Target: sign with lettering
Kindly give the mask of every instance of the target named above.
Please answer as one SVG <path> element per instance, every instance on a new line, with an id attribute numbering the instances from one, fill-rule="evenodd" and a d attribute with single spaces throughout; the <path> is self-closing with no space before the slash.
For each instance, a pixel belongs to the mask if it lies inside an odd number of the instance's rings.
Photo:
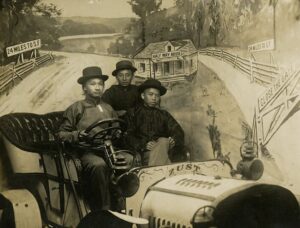
<path id="1" fill-rule="evenodd" d="M 276 79 L 275 83 L 270 86 L 263 95 L 258 98 L 258 107 L 260 111 L 266 106 L 269 102 L 279 91 L 285 83 L 286 82 L 287 82 L 290 77 L 291 76 L 286 73 L 280 76 L 280 77 Z"/>
<path id="2" fill-rule="evenodd" d="M 255 52 L 269 50 L 273 50 L 274 48 L 274 39 L 269 39 L 271 40 L 268 40 L 256 43 L 248 46 L 248 51 L 251 52 Z"/>
<path id="3" fill-rule="evenodd" d="M 8 57 L 12 56 L 32 50 L 36 49 L 41 48 L 41 41 L 40 39 L 36 39 L 38 40 L 28 41 L 29 42 L 19 44 L 12 46 L 6 48 L 6 52 Z"/>
<path id="4" fill-rule="evenodd" d="M 160 59 L 164 58 L 168 58 L 181 56 L 181 52 L 180 51 L 176 51 L 174 52 L 166 52 L 162 53 L 152 54 L 152 59 L 156 59 L 160 58 Z"/>
<path id="5" fill-rule="evenodd" d="M 169 168 L 168 173 L 169 171 L 168 176 L 172 176 L 181 174 L 190 173 L 197 174 L 201 174 L 202 169 L 201 165 L 203 164 L 199 163 L 201 164 L 193 163 L 182 163 L 184 164 L 179 164 L 175 166 Z"/>

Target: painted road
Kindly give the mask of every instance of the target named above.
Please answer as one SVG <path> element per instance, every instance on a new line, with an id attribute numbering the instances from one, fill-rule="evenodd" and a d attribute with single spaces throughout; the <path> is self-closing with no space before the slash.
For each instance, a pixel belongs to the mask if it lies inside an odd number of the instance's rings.
<path id="1" fill-rule="evenodd" d="M 65 36 L 59 37 L 59 41 L 69 40 L 76 39 L 80 39 L 95 38 L 110 37 L 119 36 L 123 34 L 121 33 L 114 33 L 110 34 L 87 34 L 81 35 Z"/>

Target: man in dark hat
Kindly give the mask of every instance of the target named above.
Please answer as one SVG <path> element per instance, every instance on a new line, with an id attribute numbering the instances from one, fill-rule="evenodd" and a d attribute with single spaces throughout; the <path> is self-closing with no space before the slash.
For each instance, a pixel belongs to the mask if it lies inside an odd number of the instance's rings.
<path id="1" fill-rule="evenodd" d="M 116 69 L 111 74 L 117 78 L 118 85 L 113 85 L 108 89 L 104 93 L 102 97 L 104 101 L 112 106 L 114 110 L 116 110 L 119 116 L 124 115 L 127 110 L 135 106 L 139 103 L 141 103 L 141 99 L 138 91 L 137 86 L 131 84 L 134 76 L 134 73 L 137 69 L 133 65 L 131 61 L 123 60 L 116 63 Z"/>
<path id="2" fill-rule="evenodd" d="M 67 108 L 63 115 L 63 122 L 59 129 L 59 137 L 64 141 L 77 144 L 79 135 L 85 135 L 84 130 L 97 121 L 109 118 L 116 118 L 117 115 L 110 105 L 103 102 L 101 98 L 104 87 L 104 82 L 108 79 L 108 75 L 103 75 L 100 67 L 93 66 L 83 69 L 83 75 L 79 78 L 77 82 L 82 85 L 82 88 L 85 96 L 84 100 L 77 101 Z M 101 209 L 105 210 L 110 208 L 110 198 L 108 184 L 109 170 L 103 158 L 90 151 L 85 151 L 79 156 L 82 163 L 83 171 L 83 178 L 87 183 L 89 192 L 87 196 L 90 196 L 88 200 L 92 211 L 94 210 Z"/>
<path id="3" fill-rule="evenodd" d="M 161 165 L 170 164 L 171 161 L 181 160 L 184 156 L 183 145 L 184 147 L 184 133 L 181 127 L 175 119 L 167 111 L 162 109 L 159 107 L 160 101 L 160 97 L 164 95 L 167 91 L 165 87 L 163 87 L 159 81 L 154 79 L 148 79 L 137 88 L 144 103 L 130 110 L 129 110 L 125 117 L 128 127 L 127 135 L 125 137 L 126 142 L 131 149 L 141 154 L 142 158 L 142 164 L 151 166 L 156 165 Z"/>

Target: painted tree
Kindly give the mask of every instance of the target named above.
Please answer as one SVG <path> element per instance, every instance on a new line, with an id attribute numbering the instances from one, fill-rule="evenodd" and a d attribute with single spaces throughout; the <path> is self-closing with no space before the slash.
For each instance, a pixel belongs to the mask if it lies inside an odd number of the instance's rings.
<path id="1" fill-rule="evenodd" d="M 217 38 L 220 30 L 221 24 L 220 16 L 221 8 L 219 0 L 211 0 L 211 1 L 209 4 L 209 12 L 211 20 L 210 23 L 209 28 L 209 32 L 213 40 L 212 45 L 216 46 L 217 44 Z"/>
<path id="2" fill-rule="evenodd" d="M 194 13 L 193 4 L 191 0 L 176 0 L 176 6 L 178 7 L 179 11 L 179 20 L 176 22 L 179 24 L 183 24 L 184 26 L 185 31 L 187 35 L 187 37 L 191 38 L 192 37 L 193 29 L 192 20 L 192 16 Z"/>
<path id="3" fill-rule="evenodd" d="M 138 16 L 140 17 L 142 29 L 142 35 L 141 33 L 142 39 L 142 43 L 144 47 L 146 44 L 146 38 L 145 34 L 146 34 L 145 30 L 146 26 L 146 22 L 147 16 L 148 16 L 152 13 L 158 11 L 162 3 L 162 0 L 129 0 L 128 2 L 131 6 L 132 7 L 132 11 Z"/>
<path id="4" fill-rule="evenodd" d="M 53 16 L 58 16 L 62 13 L 55 5 L 51 4 L 45 4 L 41 2 L 43 0 L 1 0 L 0 3 L 0 35 L 0 58 L 3 65 L 7 62 L 13 61 L 13 59 L 7 59 L 5 52 L 6 47 L 20 42 L 24 42 L 33 39 L 37 38 L 41 38 L 44 44 L 50 44 L 54 47 L 59 47 L 60 45 L 58 39 L 59 35 L 57 30 L 57 23 Z"/>
<path id="5" fill-rule="evenodd" d="M 40 4 L 41 0 L 2 0 L 0 4 L 0 8 L 1 12 L 7 19 L 7 38 L 5 42 L 6 45 L 9 45 L 13 43 L 13 37 L 16 26 L 18 25 L 21 17 L 25 15 L 27 16 L 38 15 L 50 17 L 53 16 L 58 16 L 62 13 L 61 12 L 55 5 L 51 4 L 47 5 L 48 4 L 41 3 Z"/>
<path id="6" fill-rule="evenodd" d="M 212 105 L 208 105 L 207 114 L 208 116 L 212 118 L 212 123 L 207 126 L 208 131 L 212 146 L 214 159 L 215 158 L 221 158 L 225 156 L 222 154 L 221 141 L 221 137 L 220 139 L 221 134 L 216 124 L 217 113 L 212 107 Z"/>
<path id="7" fill-rule="evenodd" d="M 201 34 L 203 30 L 203 27 L 205 19 L 205 14 L 204 1 L 202 0 L 197 1 L 189 0 L 176 0 L 175 3 L 179 10 L 179 19 L 176 24 L 183 24 L 185 28 L 186 36 L 188 38 L 193 40 L 194 44 L 198 47 L 200 46 L 200 42 Z"/>
<path id="8" fill-rule="evenodd" d="M 192 14 L 194 21 L 194 30 L 196 31 L 194 34 L 194 42 L 195 42 L 197 47 L 200 47 L 201 45 L 201 38 L 203 30 L 203 28 L 205 20 L 205 9 L 203 0 L 199 0 L 201 1 L 198 1 L 195 8 L 193 9 L 195 10 L 193 16 Z"/>
<path id="9" fill-rule="evenodd" d="M 147 41 L 148 43 L 152 42 L 156 42 L 160 41 L 178 39 L 190 39 L 190 37 L 188 36 L 186 19 L 179 10 L 174 10 L 173 14 L 171 16 L 169 15 L 167 10 L 164 10 L 150 15 L 147 19 L 147 24 L 146 33 Z"/>

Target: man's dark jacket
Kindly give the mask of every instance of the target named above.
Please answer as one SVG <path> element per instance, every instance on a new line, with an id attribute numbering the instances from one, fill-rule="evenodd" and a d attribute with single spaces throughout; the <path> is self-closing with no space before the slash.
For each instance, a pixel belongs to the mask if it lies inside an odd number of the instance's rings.
<path id="1" fill-rule="evenodd" d="M 103 101 L 111 105 L 115 111 L 126 110 L 126 111 L 131 108 L 141 103 L 141 99 L 140 94 L 137 89 L 138 87 L 134 85 L 130 85 L 126 87 L 124 87 L 120 85 L 114 85 L 105 91 L 102 97 Z"/>
<path id="2" fill-rule="evenodd" d="M 125 141 L 129 148 L 137 152 L 145 151 L 146 145 L 149 141 L 156 140 L 160 137 L 172 137 L 175 141 L 175 146 L 169 153 L 170 158 L 172 161 L 181 160 L 183 159 L 185 153 L 183 148 L 184 146 L 184 133 L 181 127 L 176 120 L 172 117 L 170 113 L 165 110 L 158 108 L 154 108 L 143 105 L 139 105 L 134 108 L 130 109 L 125 116 L 125 120 L 128 126 L 127 134 L 125 136 Z"/>

